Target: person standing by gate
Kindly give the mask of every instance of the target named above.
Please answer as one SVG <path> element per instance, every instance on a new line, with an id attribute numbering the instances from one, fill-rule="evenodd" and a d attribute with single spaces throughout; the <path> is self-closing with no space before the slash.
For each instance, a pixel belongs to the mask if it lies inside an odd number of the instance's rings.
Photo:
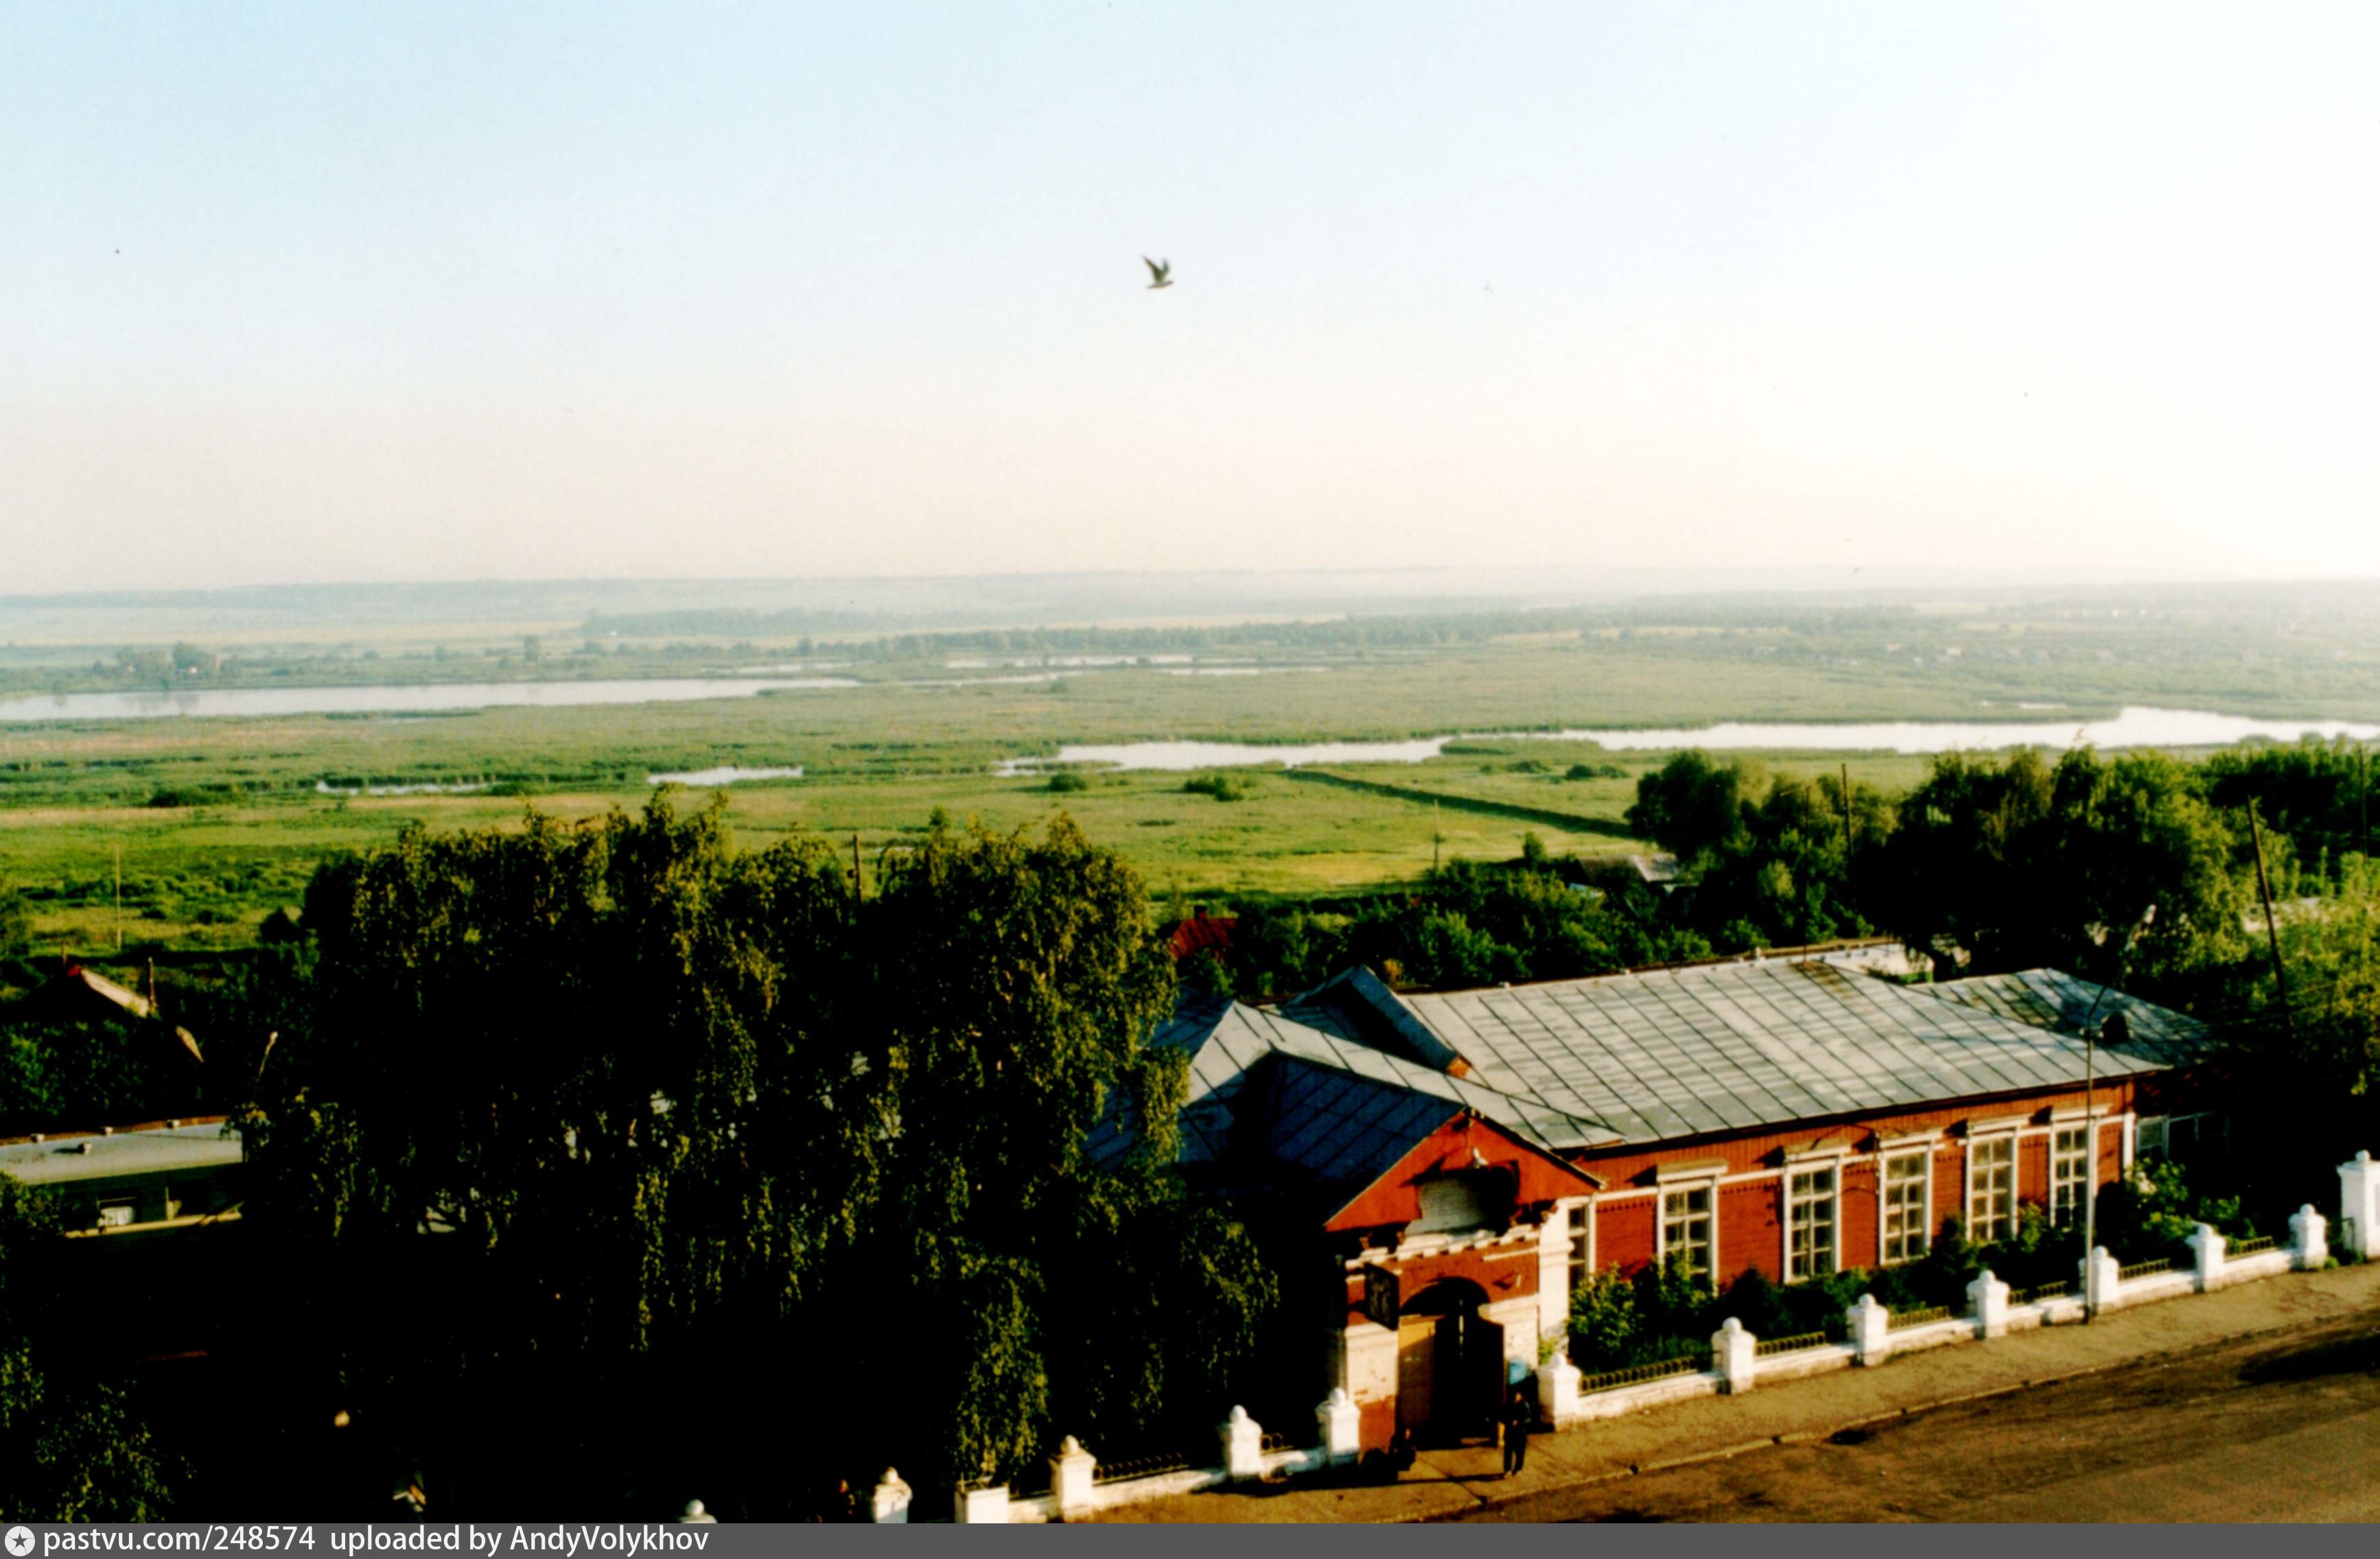
<path id="1" fill-rule="evenodd" d="M 1507 1388 L 1502 1417 L 1502 1475 L 1508 1478 L 1524 1469 L 1528 1437 L 1535 1429 L 1537 1416 L 1536 1405 L 1525 1384 L 1517 1384 Z"/>

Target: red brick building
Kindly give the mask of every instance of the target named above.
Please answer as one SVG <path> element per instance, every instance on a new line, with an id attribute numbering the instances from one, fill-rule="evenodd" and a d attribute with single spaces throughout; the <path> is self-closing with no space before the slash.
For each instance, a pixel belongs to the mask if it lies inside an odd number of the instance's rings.
<path id="1" fill-rule="evenodd" d="M 1284 1199 L 1331 1250 L 1343 1281 L 1315 1299 L 1328 1387 L 1344 1388 L 1359 1410 L 1365 1445 L 1383 1444 L 1399 1426 L 1451 1431 L 1482 1420 L 1509 1372 L 1538 1363 L 1539 1339 L 1560 1334 L 1573 1284 L 1598 1268 L 1633 1272 L 1668 1254 L 1722 1283 L 1750 1267 L 1783 1283 L 1919 1259 L 1951 1218 L 1982 1242 L 2010 1232 L 2022 1205 L 2039 1204 L 2059 1222 L 2079 1218 L 2087 1188 L 2117 1178 L 2143 1147 L 2171 1133 L 2182 1067 L 2205 1040 L 2194 1021 L 2050 971 L 1912 987 L 1864 970 L 1884 949 L 1782 961 L 1731 962 L 1484 990 L 1401 996 L 1360 970 L 1269 1010 L 1194 997 L 1155 1040 L 1190 1052 L 1193 1087 L 1183 1118 L 1184 1168 L 1223 1193 Z M 2086 1057 L 2084 1026 L 2103 1036 Z"/>

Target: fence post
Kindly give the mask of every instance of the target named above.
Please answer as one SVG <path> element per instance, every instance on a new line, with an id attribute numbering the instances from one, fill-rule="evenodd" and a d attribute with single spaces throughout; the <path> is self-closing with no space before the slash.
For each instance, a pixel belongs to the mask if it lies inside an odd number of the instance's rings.
<path id="1" fill-rule="evenodd" d="M 2226 1239 L 2207 1224 L 2200 1223 L 2186 1241 L 2192 1252 L 2196 1287 L 2201 1293 L 2213 1291 L 2220 1283 L 2227 1245 Z"/>
<path id="2" fill-rule="evenodd" d="M 2097 1247 L 2082 1262 L 2084 1300 L 2087 1311 L 2091 1312 L 2115 1308 L 2120 1287 L 2120 1265 L 2105 1247 Z"/>
<path id="3" fill-rule="evenodd" d="M 1558 1429 L 1577 1417 L 1582 1372 L 1570 1361 L 1566 1348 L 1558 1350 L 1536 1372 L 1537 1394 L 1541 1418 Z"/>
<path id="4" fill-rule="evenodd" d="M 2352 1161 L 2338 1166 L 2341 1187 L 2340 1234 L 2342 1246 L 2365 1260 L 2380 1257 L 2380 1164 L 2375 1164 L 2369 1151 L 2359 1151 Z"/>
<path id="5" fill-rule="evenodd" d="M 1327 1464 L 1337 1465 L 1355 1460 L 1360 1453 L 1360 1413 L 1343 1387 L 1334 1387 L 1330 1395 L 1316 1410 L 1322 1445 Z"/>
<path id="6" fill-rule="evenodd" d="M 1712 1338 L 1713 1370 L 1722 1377 L 1721 1389 L 1728 1395 L 1736 1395 L 1753 1389 L 1755 1374 L 1756 1341 L 1753 1335 L 1745 1331 L 1737 1318 L 1730 1316 Z"/>
<path id="7" fill-rule="evenodd" d="M 2329 1258 L 2325 1236 L 2326 1220 L 2308 1203 L 2289 1219 L 2293 1263 L 2300 1270 L 2312 1270 L 2324 1266 Z"/>
<path id="8" fill-rule="evenodd" d="M 1050 1458 L 1050 1486 L 1061 1517 L 1068 1517 L 1090 1507 L 1098 1458 L 1082 1447 L 1075 1436 L 1063 1437 L 1058 1453 Z"/>
<path id="9" fill-rule="evenodd" d="M 879 1524 L 907 1524 L 913 1496 L 911 1487 L 900 1478 L 895 1469 L 888 1467 L 872 1492 L 870 1505 L 872 1522 Z"/>
<path id="10" fill-rule="evenodd" d="M 1005 1483 L 978 1488 L 959 1490 L 953 1497 L 953 1524 L 987 1524 L 1004 1525 L 1009 1523 L 1009 1491 Z"/>
<path id="11" fill-rule="evenodd" d="M 2010 1285 L 1999 1280 L 1986 1267 L 1967 1287 L 1971 1312 L 1976 1323 L 1979 1339 L 2001 1338 L 2007 1334 Z"/>
<path id="12" fill-rule="evenodd" d="M 1856 1365 L 1864 1367 L 1881 1363 L 1889 1352 L 1889 1311 L 1870 1294 L 1863 1294 L 1857 1302 L 1846 1310 L 1846 1320 Z"/>
<path id="13" fill-rule="evenodd" d="M 1226 1476 L 1231 1481 L 1258 1479 L 1262 1473 L 1261 1427 L 1248 1416 L 1244 1407 L 1235 1405 L 1226 1421 L 1218 1426 Z"/>

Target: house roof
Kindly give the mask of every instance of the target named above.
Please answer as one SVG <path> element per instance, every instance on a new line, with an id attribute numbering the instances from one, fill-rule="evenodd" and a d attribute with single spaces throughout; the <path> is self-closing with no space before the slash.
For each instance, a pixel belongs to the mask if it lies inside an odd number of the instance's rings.
<path id="1" fill-rule="evenodd" d="M 107 1134 L 80 1134 L 0 1142 L 0 1172 L 28 1184 L 58 1185 L 148 1174 L 176 1173 L 238 1164 L 242 1157 L 242 1140 L 218 1118 L 173 1127 L 132 1130 Z"/>
<path id="2" fill-rule="evenodd" d="M 1180 920 L 1160 933 L 1176 961 L 1185 959 L 1202 950 L 1211 950 L 1220 954 L 1229 949 L 1238 919 L 1232 916 L 1209 916 L 1203 910 L 1195 915 Z"/>
<path id="3" fill-rule="evenodd" d="M 2202 1021 L 2056 970 L 2036 969 L 1993 975 L 1975 976 L 1918 987 L 1925 994 L 2069 1035 L 2079 1034 L 2083 1021 L 2093 1021 L 2103 1029 L 2102 1047 L 2162 1066 L 2183 1065 L 2202 1055 L 2211 1037 L 2211 1028 Z M 2119 1013 L 2125 1021 L 2120 1026 L 2108 1021 Z"/>
<path id="4" fill-rule="evenodd" d="M 1618 1133 L 1598 1120 L 1572 1115 L 1535 1099 L 1516 1097 L 1415 1062 L 1223 997 L 1184 992 L 1173 1017 L 1152 1035 L 1151 1045 L 1182 1049 L 1190 1054 L 1189 1089 L 1182 1115 L 1182 1157 L 1186 1163 L 1219 1159 L 1234 1123 L 1235 1103 L 1253 1073 L 1272 1057 L 1285 1057 L 1335 1073 L 1351 1090 L 1390 1088 L 1416 1096 L 1440 1111 L 1434 1125 L 1465 1108 L 1502 1128 L 1531 1147 L 1552 1151 L 1618 1142 Z M 1133 1132 L 1113 1105 L 1095 1127 L 1086 1147 L 1096 1163 L 1113 1163 L 1129 1149 Z"/>
<path id="5" fill-rule="evenodd" d="M 1811 961 L 1735 963 L 1398 998 L 1427 1026 L 1471 1062 L 1473 1082 L 1578 1118 L 1609 1122 L 1623 1141 L 1639 1142 L 1784 1125 L 1794 1121 L 2077 1083 L 2084 1078 L 2084 1047 L 2075 1036 L 1954 999 Z M 2115 1076 L 2172 1065 L 2172 1061 L 2109 1046 L 2099 1058 L 2098 1074 Z"/>

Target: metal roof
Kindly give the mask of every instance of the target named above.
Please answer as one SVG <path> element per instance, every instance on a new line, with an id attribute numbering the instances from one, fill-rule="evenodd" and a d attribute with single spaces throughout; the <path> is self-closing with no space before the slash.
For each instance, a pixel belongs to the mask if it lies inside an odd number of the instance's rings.
<path id="1" fill-rule="evenodd" d="M 28 1184 L 57 1185 L 147 1174 L 184 1172 L 239 1164 L 243 1156 L 240 1138 L 218 1121 L 171 1128 L 131 1130 L 114 1134 L 51 1137 L 43 1141 L 0 1142 L 0 1172 Z"/>
<path id="2" fill-rule="evenodd" d="M 1821 962 L 1754 961 L 1398 998 L 1472 1065 L 1472 1082 L 1576 1117 L 1609 1122 L 1626 1142 L 1645 1142 L 2081 1082 L 2084 1070 L 2083 1045 L 2072 1035 Z M 2149 1070 L 2171 1063 L 2109 1049 L 2100 1058 L 2101 1076 Z"/>
<path id="3" fill-rule="evenodd" d="M 1468 1078 L 1457 1079 L 1410 1059 L 1220 997 L 1184 992 L 1172 1017 L 1151 1036 L 1151 1045 L 1188 1050 L 1191 1058 L 1188 1094 L 1182 1114 L 1182 1158 L 1194 1162 L 1220 1157 L 1233 1121 L 1234 1105 L 1253 1069 L 1276 1055 L 1328 1070 L 1354 1085 L 1395 1088 L 1436 1102 L 1441 1122 L 1450 1109 L 1470 1109 L 1534 1146 L 1554 1151 L 1617 1142 L 1620 1134 L 1600 1121 L 1573 1115 L 1536 1098 L 1516 1097 Z M 1113 1103 L 1090 1135 L 1087 1149 L 1096 1163 L 1112 1163 L 1128 1150 L 1132 1138 Z"/>
<path id="4" fill-rule="evenodd" d="M 1447 1101 L 1394 1085 L 1356 1078 L 1330 1068 L 1284 1057 L 1274 1068 L 1269 1093 L 1265 1141 L 1271 1158 L 1308 1170 L 1328 1184 L 1355 1190 L 1369 1186 L 1442 1126 L 1461 1117 L 1462 1109 Z"/>
<path id="5" fill-rule="evenodd" d="M 2204 1054 L 2212 1035 L 2208 1025 L 2202 1021 L 2056 970 L 2036 969 L 1994 975 L 1975 976 L 1915 988 L 1936 997 L 2068 1034 L 2078 1034 L 2086 1019 L 2103 1027 L 2103 1048 L 2131 1055 L 2159 1066 L 2183 1065 Z M 2116 1030 L 2108 1030 L 2107 1021 L 2120 1012 L 2126 1021 Z"/>

